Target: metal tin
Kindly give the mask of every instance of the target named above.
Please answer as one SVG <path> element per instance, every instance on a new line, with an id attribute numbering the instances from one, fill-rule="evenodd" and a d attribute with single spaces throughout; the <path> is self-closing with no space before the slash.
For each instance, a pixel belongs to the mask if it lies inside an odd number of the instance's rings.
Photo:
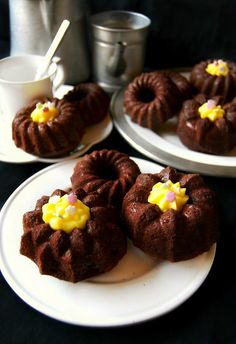
<path id="1" fill-rule="evenodd" d="M 92 34 L 93 41 L 92 45 L 93 55 L 93 76 L 95 81 L 99 84 L 107 91 L 112 92 L 131 81 L 134 77 L 143 71 L 145 54 L 145 44 L 149 26 L 151 22 L 149 18 L 139 13 L 124 11 L 108 11 L 93 15 L 91 18 Z"/>

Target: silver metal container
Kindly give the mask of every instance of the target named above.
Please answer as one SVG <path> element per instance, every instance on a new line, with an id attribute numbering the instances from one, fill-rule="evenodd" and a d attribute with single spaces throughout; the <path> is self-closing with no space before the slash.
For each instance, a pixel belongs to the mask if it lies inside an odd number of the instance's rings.
<path id="1" fill-rule="evenodd" d="M 92 31 L 93 69 L 93 74 L 94 80 L 108 92 L 112 92 L 131 81 L 132 79 L 143 71 L 145 54 L 145 49 L 146 37 L 148 32 L 148 28 L 151 22 L 149 18 L 139 13 L 124 11 L 108 11 L 93 15 L 90 20 L 91 21 Z"/>
<path id="2" fill-rule="evenodd" d="M 45 55 L 63 19 L 68 19 L 71 23 L 67 33 L 60 47 L 57 52 L 57 56 L 61 57 L 62 63 L 64 67 L 66 75 L 65 79 L 66 83 L 75 84 L 87 80 L 90 74 L 89 58 L 88 54 L 86 32 L 86 21 L 87 9 L 86 2 L 82 0 L 9 0 L 10 16 L 11 48 L 11 55 L 30 54 Z"/>

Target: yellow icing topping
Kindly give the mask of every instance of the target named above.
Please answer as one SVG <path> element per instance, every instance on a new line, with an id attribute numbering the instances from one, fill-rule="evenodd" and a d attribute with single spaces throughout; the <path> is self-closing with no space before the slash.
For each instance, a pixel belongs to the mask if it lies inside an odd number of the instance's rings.
<path id="1" fill-rule="evenodd" d="M 219 76 L 226 76 L 229 72 L 229 68 L 227 64 L 227 63 L 222 60 L 216 60 L 206 66 L 206 70 L 209 74 Z"/>
<path id="2" fill-rule="evenodd" d="M 74 194 L 67 194 L 61 197 L 57 195 L 50 197 L 48 203 L 44 204 L 42 208 L 43 216 L 43 221 L 48 224 L 49 224 L 52 229 L 57 230 L 63 230 L 69 234 L 74 228 L 85 229 L 86 223 L 90 218 L 90 209 L 84 203 L 77 199 Z"/>
<path id="3" fill-rule="evenodd" d="M 224 110 L 220 105 L 216 105 L 216 102 L 213 100 L 208 100 L 208 101 L 201 105 L 198 110 L 199 114 L 202 119 L 207 118 L 212 122 L 219 118 L 221 118 L 225 115 L 225 111 Z"/>
<path id="4" fill-rule="evenodd" d="M 32 111 L 31 116 L 32 120 L 35 122 L 44 123 L 48 121 L 53 120 L 58 114 L 59 113 L 57 108 L 56 108 L 54 103 L 50 102 L 47 102 L 43 104 L 42 103 L 38 103 L 36 104 L 36 108 Z"/>
<path id="5" fill-rule="evenodd" d="M 153 187 L 149 195 L 148 200 L 149 203 L 158 205 L 162 212 L 164 212 L 168 210 L 169 209 L 173 209 L 177 211 L 182 209 L 183 205 L 188 201 L 189 197 L 189 196 L 185 195 L 186 189 L 187 188 L 181 188 L 179 182 L 178 182 L 174 184 L 169 180 L 166 182 L 159 182 L 153 186 Z"/>

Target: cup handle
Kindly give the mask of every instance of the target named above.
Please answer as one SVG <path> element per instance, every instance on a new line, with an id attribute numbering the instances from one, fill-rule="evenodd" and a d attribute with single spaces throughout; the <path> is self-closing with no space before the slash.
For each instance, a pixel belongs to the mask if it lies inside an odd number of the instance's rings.
<path id="1" fill-rule="evenodd" d="M 57 64 L 57 69 L 54 77 L 53 78 L 53 90 L 56 91 L 60 86 L 64 84 L 65 80 L 65 70 L 62 64 L 61 63 L 61 59 L 57 57 L 54 57 L 52 60 L 53 62 Z"/>

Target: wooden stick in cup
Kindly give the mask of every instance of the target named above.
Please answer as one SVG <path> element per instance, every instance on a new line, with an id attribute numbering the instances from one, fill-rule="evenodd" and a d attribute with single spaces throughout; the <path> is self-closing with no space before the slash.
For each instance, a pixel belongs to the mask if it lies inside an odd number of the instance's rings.
<path id="1" fill-rule="evenodd" d="M 44 61 L 39 67 L 36 73 L 35 80 L 37 80 L 43 76 L 47 70 L 53 56 L 60 45 L 68 28 L 71 22 L 65 19 L 60 26 L 48 50 L 45 56 L 45 60 Z"/>

